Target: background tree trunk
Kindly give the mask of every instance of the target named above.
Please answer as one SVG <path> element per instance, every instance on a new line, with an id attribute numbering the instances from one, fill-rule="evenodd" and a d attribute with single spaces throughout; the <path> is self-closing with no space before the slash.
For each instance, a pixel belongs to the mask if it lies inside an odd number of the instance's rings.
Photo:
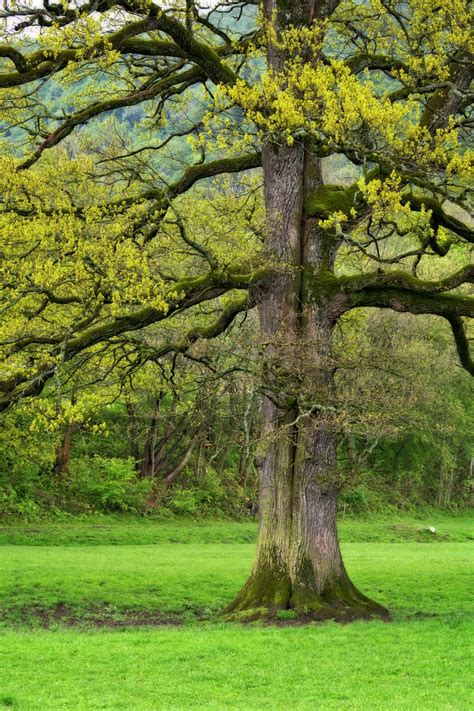
<path id="1" fill-rule="evenodd" d="M 70 462 L 72 446 L 72 441 L 74 426 L 73 422 L 69 421 L 67 424 L 63 439 L 58 444 L 56 448 L 54 468 L 53 468 L 55 476 L 62 476 L 67 470 Z"/>
<path id="2" fill-rule="evenodd" d="M 67 472 L 70 462 L 71 457 L 73 436 L 75 427 L 75 423 L 71 420 L 69 420 L 66 425 L 64 435 L 61 441 L 57 443 L 55 454 L 55 461 L 53 469 L 55 476 L 61 477 Z M 76 394 L 74 388 L 73 388 L 70 399 L 71 405 L 74 406 L 76 402 Z"/>

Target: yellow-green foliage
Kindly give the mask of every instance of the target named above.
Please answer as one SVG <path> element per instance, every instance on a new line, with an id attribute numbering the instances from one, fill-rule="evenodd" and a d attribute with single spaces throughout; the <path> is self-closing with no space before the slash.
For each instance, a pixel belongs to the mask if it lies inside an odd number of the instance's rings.
<path id="1" fill-rule="evenodd" d="M 146 0 L 134 3 L 134 15 L 112 8 L 91 14 L 79 8 L 71 21 L 40 27 L 33 35 L 5 36 L 0 55 L 0 73 L 5 80 L 0 96 L 0 122 L 16 132 L 15 139 L 2 143 L 0 162 L 1 307 L 0 336 L 0 382 L 60 368 L 65 347 L 72 337 L 146 307 L 165 317 L 194 277 L 202 278 L 203 299 L 215 298 L 213 308 L 194 307 L 190 317 L 178 313 L 164 328 L 167 338 L 180 338 L 189 326 L 200 327 L 234 298 L 233 281 L 212 292 L 215 282 L 231 268 L 252 272 L 259 266 L 267 229 L 263 212 L 260 178 L 227 178 L 199 187 L 189 178 L 181 155 L 174 156 L 175 142 L 156 148 L 164 133 L 179 129 L 184 115 L 196 123 L 187 140 L 185 160 L 194 159 L 193 171 L 223 155 L 257 153 L 265 142 L 305 148 L 323 157 L 341 153 L 358 166 L 363 177 L 350 189 L 328 184 L 305 196 L 304 208 L 329 232 L 348 232 L 349 247 L 362 247 L 348 270 L 366 269 L 372 255 L 365 250 L 368 213 L 373 233 L 396 236 L 395 250 L 407 234 L 411 248 L 425 247 L 434 236 L 433 211 L 448 198 L 461 202 L 473 177 L 473 152 L 465 146 L 462 119 L 453 116 L 434 131 L 423 119 L 429 97 L 449 88 L 453 57 L 469 57 L 473 49 L 468 2 L 461 0 L 412 0 L 402 4 L 377 0 L 342 0 L 329 19 L 314 21 L 310 26 L 278 28 L 276 16 L 262 25 L 250 42 L 230 30 L 228 41 L 190 14 L 188 4 L 177 0 L 162 11 Z M 74 93 L 74 100 L 42 105 L 38 80 L 18 87 L 8 77 L 36 72 L 39 66 Z M 130 107 L 143 101 L 141 121 L 132 129 L 140 134 L 139 147 L 112 118 L 94 124 L 97 106 L 104 115 L 126 96 Z M 445 225 L 436 234 L 442 248 L 456 241 Z M 278 52 L 280 61 L 274 68 L 265 64 L 267 53 Z M 171 172 L 184 176 L 181 188 L 173 192 Z M 426 200 L 426 206 L 412 211 L 410 199 Z M 165 82 L 163 93 L 146 93 Z M 129 50 L 122 38 L 139 43 Z M 35 163 L 22 171 L 22 159 Z M 18 69 L 18 53 L 26 66 Z"/>

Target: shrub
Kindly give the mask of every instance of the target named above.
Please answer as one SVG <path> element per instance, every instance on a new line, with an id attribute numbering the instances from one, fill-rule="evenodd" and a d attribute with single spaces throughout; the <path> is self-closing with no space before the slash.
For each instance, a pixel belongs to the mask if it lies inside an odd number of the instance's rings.
<path id="1" fill-rule="evenodd" d="M 82 503 L 96 511 L 130 511 L 139 512 L 145 508 L 145 501 L 151 490 L 151 480 L 137 479 L 133 458 L 123 459 L 96 456 L 76 460 L 72 460 L 69 466 L 66 484 L 69 489 L 69 498 L 74 501 Z"/>

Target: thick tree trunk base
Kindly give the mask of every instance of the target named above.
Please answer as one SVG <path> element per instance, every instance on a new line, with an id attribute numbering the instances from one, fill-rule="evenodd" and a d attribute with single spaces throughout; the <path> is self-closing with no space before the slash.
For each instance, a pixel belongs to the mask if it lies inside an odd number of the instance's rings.
<path id="1" fill-rule="evenodd" d="M 224 617 L 225 621 L 246 622 L 260 621 L 279 623 L 286 622 L 290 624 L 332 620 L 341 623 L 347 623 L 352 621 L 377 619 L 386 621 L 390 620 L 390 614 L 387 609 L 359 592 L 346 575 L 326 586 L 323 591 L 318 591 L 315 579 L 305 584 L 292 582 L 290 576 L 282 572 L 278 573 L 278 568 L 273 567 L 266 570 L 261 568 L 252 574 L 239 594 L 225 610 Z"/>
<path id="2" fill-rule="evenodd" d="M 348 623 L 361 620 L 377 620 L 390 621 L 390 613 L 386 608 L 355 591 L 351 594 L 342 594 L 329 597 L 315 594 L 308 596 L 306 605 L 295 607 L 289 594 L 286 599 L 282 598 L 280 590 L 276 596 L 278 601 L 269 601 L 266 597 L 263 601 L 242 594 L 227 607 L 223 616 L 224 621 L 243 623 L 261 621 L 271 623 L 277 623 L 288 622 L 288 624 L 333 621 L 340 623 Z"/>

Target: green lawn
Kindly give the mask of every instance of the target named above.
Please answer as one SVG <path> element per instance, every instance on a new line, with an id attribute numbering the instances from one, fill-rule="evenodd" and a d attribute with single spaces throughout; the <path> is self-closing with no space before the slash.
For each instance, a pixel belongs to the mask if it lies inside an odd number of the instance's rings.
<path id="1" fill-rule="evenodd" d="M 191 522 L 184 520 L 159 521 L 135 516 L 111 516 L 97 515 L 82 518 L 76 517 L 52 518 L 31 523 L 11 522 L 0 525 L 0 544 L 55 545 L 108 545 L 174 543 L 252 543 L 256 540 L 257 524 L 253 521 L 240 522 L 210 521 Z M 405 515 L 397 517 L 343 518 L 338 522 L 341 540 L 351 542 L 403 542 L 408 540 L 427 541 L 446 541 L 459 542 L 474 539 L 474 517 L 465 515 L 454 516 L 438 511 L 427 511 L 424 515 Z M 436 527 L 435 535 L 429 532 L 427 527 Z"/>
<path id="2" fill-rule="evenodd" d="M 435 538 L 426 538 L 421 520 L 376 521 L 342 522 L 343 549 L 349 572 L 360 588 L 393 610 L 394 622 L 361 622 L 341 627 L 333 623 L 303 627 L 273 627 L 226 625 L 218 622 L 218 613 L 244 581 L 253 557 L 254 543 L 242 542 L 254 538 L 254 524 L 210 523 L 201 525 L 110 520 L 92 524 L 70 521 L 48 529 L 47 525 L 3 527 L 4 540 L 30 540 L 34 545 L 0 545 L 0 587 L 2 623 L 0 642 L 0 706 L 25 711 L 65 709 L 114 709 L 142 711 L 160 709 L 360 709 L 461 710 L 474 708 L 468 685 L 472 677 L 472 574 L 473 570 L 472 525 L 468 518 L 431 517 L 425 524 L 439 528 Z M 139 621 L 183 622 L 181 626 L 121 627 Z M 49 545 L 42 545 L 34 536 L 43 537 Z"/>

